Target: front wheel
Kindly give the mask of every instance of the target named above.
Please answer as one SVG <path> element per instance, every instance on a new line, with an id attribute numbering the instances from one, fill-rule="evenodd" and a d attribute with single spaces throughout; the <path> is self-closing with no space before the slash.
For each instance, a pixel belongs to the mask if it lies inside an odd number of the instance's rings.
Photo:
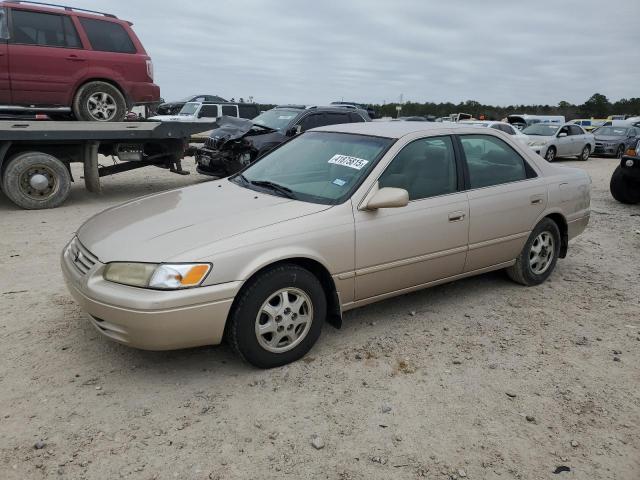
<path id="1" fill-rule="evenodd" d="M 319 337 L 326 315 L 326 297 L 320 281 L 309 271 L 293 264 L 283 264 L 260 274 L 249 282 L 241 291 L 230 314 L 226 335 L 229 342 L 242 358 L 258 368 L 271 368 L 281 366 L 300 359 L 310 350 Z"/>
<path id="2" fill-rule="evenodd" d="M 555 160 L 556 156 L 556 151 L 555 147 L 551 146 L 552 147 L 549 147 L 545 155 L 545 159 L 549 162 L 553 162 Z"/>
<path id="3" fill-rule="evenodd" d="M 621 159 L 622 159 L 623 155 L 624 155 L 625 149 L 624 145 L 620 145 L 616 153 L 616 158 Z"/>
<path id="4" fill-rule="evenodd" d="M 623 174 L 621 167 L 618 165 L 613 174 L 610 183 L 610 192 L 616 201 L 626 204 L 635 204 L 640 203 L 640 182 L 634 182 Z"/>
<path id="5" fill-rule="evenodd" d="M 556 223 L 552 220 L 548 218 L 543 218 L 533 230 L 524 247 L 513 266 L 506 269 L 508 276 L 514 281 L 526 286 L 533 286 L 541 284 L 550 276 L 554 269 L 560 253 L 561 241 L 560 231 Z"/>
<path id="6" fill-rule="evenodd" d="M 105 82 L 90 82 L 79 89 L 73 103 L 73 111 L 76 118 L 82 121 L 115 122 L 121 121 L 125 118 L 127 107 L 123 94 L 117 88 L 110 84 Z"/>
<path id="7" fill-rule="evenodd" d="M 591 149 L 589 145 L 586 145 L 583 149 L 581 153 L 578 158 L 583 161 L 587 161 L 589 158 L 591 153 Z"/>

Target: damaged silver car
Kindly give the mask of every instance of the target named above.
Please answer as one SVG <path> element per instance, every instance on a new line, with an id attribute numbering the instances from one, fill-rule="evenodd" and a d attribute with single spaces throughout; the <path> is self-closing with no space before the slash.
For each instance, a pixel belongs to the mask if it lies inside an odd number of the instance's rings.
<path id="1" fill-rule="evenodd" d="M 291 138 L 310 129 L 328 125 L 365 122 L 371 121 L 366 111 L 352 107 L 336 106 L 325 107 L 294 105 L 283 105 L 264 112 L 252 120 L 227 117 L 220 118 L 217 123 L 219 128 L 213 130 L 202 148 L 198 149 L 195 154 L 198 173 L 221 178 L 232 175 Z"/>

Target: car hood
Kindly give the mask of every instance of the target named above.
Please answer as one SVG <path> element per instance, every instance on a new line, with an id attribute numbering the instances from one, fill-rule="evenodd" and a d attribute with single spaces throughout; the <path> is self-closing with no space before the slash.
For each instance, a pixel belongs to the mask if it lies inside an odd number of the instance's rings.
<path id="1" fill-rule="evenodd" d="M 595 135 L 595 140 L 599 141 L 618 142 L 626 140 L 624 139 L 626 138 L 620 136 L 602 135 Z"/>
<path id="2" fill-rule="evenodd" d="M 234 141 L 243 138 L 247 146 L 259 150 L 265 145 L 277 144 L 285 141 L 288 137 L 276 130 L 268 129 L 254 128 L 254 124 L 251 120 L 226 116 L 222 116 L 217 122 L 218 128 L 211 131 L 210 136 L 216 148 L 223 149 Z"/>
<path id="3" fill-rule="evenodd" d="M 297 201 L 250 190 L 223 179 L 141 198 L 107 210 L 93 217 L 80 227 L 77 234 L 80 242 L 102 262 L 123 261 L 151 262 L 178 261 L 178 257 L 196 248 L 271 225 L 326 210 L 331 206 Z"/>
<path id="4" fill-rule="evenodd" d="M 537 135 L 525 134 L 527 135 L 530 142 L 537 142 L 541 143 L 543 142 L 547 143 L 552 141 L 557 137 L 553 136 L 545 136 Z"/>

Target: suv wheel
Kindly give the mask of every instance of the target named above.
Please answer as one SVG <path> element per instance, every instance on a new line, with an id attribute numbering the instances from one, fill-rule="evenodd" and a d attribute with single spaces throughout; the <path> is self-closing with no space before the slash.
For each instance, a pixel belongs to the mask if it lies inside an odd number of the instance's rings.
<path id="1" fill-rule="evenodd" d="M 79 89 L 73 103 L 73 111 L 76 118 L 83 121 L 92 121 L 109 122 L 122 121 L 125 116 L 127 108 L 123 94 L 117 88 L 110 84 L 105 82 L 90 82 Z"/>
<path id="2" fill-rule="evenodd" d="M 513 266 L 506 269 L 508 276 L 514 281 L 526 286 L 532 286 L 541 284 L 550 276 L 555 267 L 560 252 L 561 242 L 561 237 L 557 224 L 552 220 L 548 218 L 543 218 L 534 229 Z"/>
<path id="3" fill-rule="evenodd" d="M 610 186 L 611 193 L 616 201 L 626 204 L 635 204 L 640 203 L 640 182 L 637 183 L 626 177 L 622 171 L 621 167 L 617 166 L 611 177 Z"/>
<path id="4" fill-rule="evenodd" d="M 253 365 L 260 368 L 273 368 L 298 360 L 308 352 L 319 338 L 326 315 L 326 297 L 320 281 L 309 271 L 293 264 L 284 264 L 262 273 L 250 281 L 240 293 L 228 320 L 227 339 L 240 356 Z"/>

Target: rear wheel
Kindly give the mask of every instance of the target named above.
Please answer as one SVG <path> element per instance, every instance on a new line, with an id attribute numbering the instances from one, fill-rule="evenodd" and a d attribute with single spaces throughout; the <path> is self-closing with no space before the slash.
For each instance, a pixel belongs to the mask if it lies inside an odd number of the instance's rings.
<path id="1" fill-rule="evenodd" d="M 635 182 L 628 178 L 624 175 L 620 166 L 618 166 L 613 173 L 610 183 L 610 192 L 616 201 L 626 204 L 635 204 L 640 203 L 640 182 Z"/>
<path id="2" fill-rule="evenodd" d="M 2 188 L 5 194 L 17 205 L 25 209 L 40 209 L 55 208 L 64 202 L 69 194 L 71 183 L 71 176 L 67 167 L 62 161 L 48 154 L 40 152 L 23 152 L 10 159 L 4 171 L 2 178 Z"/>
<path id="3" fill-rule="evenodd" d="M 127 109 L 126 103 L 123 95 L 117 88 L 110 84 L 105 82 L 90 82 L 79 89 L 73 103 L 73 111 L 75 116 L 78 120 L 87 121 L 112 122 L 121 121 L 124 119 Z"/>
<path id="4" fill-rule="evenodd" d="M 549 162 L 553 162 L 556 158 L 556 151 L 555 147 L 551 146 L 550 146 L 547 151 L 545 155 L 545 159 Z"/>
<path id="5" fill-rule="evenodd" d="M 583 149 L 581 153 L 578 158 L 583 161 L 587 161 L 589 158 L 591 153 L 591 149 L 589 145 L 586 145 Z"/>
<path id="6" fill-rule="evenodd" d="M 326 315 L 326 298 L 321 283 L 311 272 L 293 264 L 284 264 L 262 273 L 248 282 L 237 298 L 230 316 L 226 335 L 231 346 L 247 361 L 258 368 L 272 368 L 292 362 L 304 356 L 312 347 L 319 337 Z"/>
<path id="7" fill-rule="evenodd" d="M 506 269 L 508 276 L 514 281 L 526 286 L 532 286 L 541 284 L 550 276 L 554 269 L 560 252 L 561 242 L 560 232 L 556 223 L 552 220 L 548 218 L 543 218 L 534 229 L 513 266 Z"/>

